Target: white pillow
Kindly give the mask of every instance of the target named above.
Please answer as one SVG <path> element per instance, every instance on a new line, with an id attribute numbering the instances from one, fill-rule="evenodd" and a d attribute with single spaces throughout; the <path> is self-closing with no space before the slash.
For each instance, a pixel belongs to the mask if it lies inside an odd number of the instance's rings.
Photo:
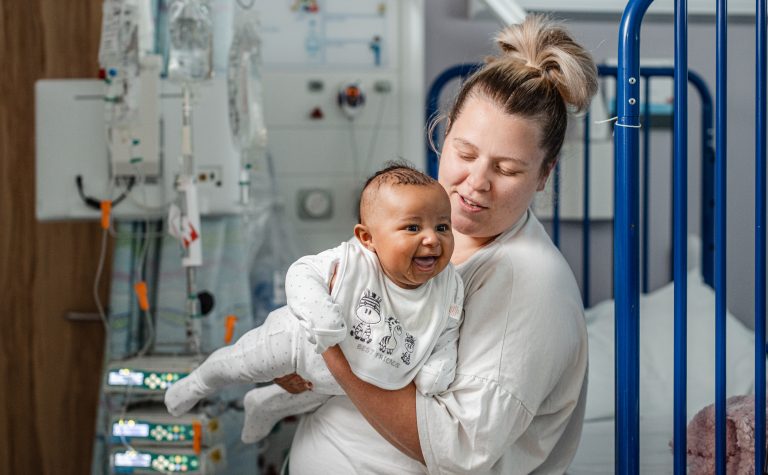
<path id="1" fill-rule="evenodd" d="M 674 284 L 670 284 L 640 298 L 640 415 L 672 415 L 674 383 Z M 688 273 L 687 314 L 688 337 L 687 410 L 689 420 L 700 408 L 714 402 L 715 374 L 714 312 L 715 292 L 703 282 L 698 268 Z M 586 316 L 589 338 L 589 384 L 585 420 L 614 417 L 614 301 L 605 301 L 586 311 Z M 727 396 L 753 393 L 754 367 L 754 334 L 729 312 L 726 316 L 726 340 Z"/>

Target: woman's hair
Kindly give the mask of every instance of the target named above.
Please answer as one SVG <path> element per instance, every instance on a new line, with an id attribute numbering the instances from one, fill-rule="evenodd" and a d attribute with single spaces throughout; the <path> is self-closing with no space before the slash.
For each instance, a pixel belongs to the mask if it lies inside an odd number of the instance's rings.
<path id="1" fill-rule="evenodd" d="M 563 143 L 567 125 L 568 110 L 581 111 L 586 109 L 597 90 L 597 69 L 590 53 L 574 41 L 565 27 L 542 15 L 529 15 L 522 24 L 510 26 L 499 32 L 495 39 L 501 50 L 498 56 L 487 58 L 486 63 L 469 77 L 463 85 L 447 118 L 446 136 L 460 114 L 468 98 L 478 96 L 489 99 L 508 114 L 521 116 L 533 121 L 538 125 L 542 133 L 540 146 L 545 152 L 541 173 L 547 172 L 554 165 Z"/>

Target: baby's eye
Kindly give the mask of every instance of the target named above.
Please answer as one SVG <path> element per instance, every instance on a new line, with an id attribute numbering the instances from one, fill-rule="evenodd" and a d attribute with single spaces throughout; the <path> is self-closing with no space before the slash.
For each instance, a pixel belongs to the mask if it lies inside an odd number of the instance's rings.
<path id="1" fill-rule="evenodd" d="M 419 230 L 419 226 L 415 224 L 409 224 L 411 225 L 407 225 L 405 229 L 410 232 L 418 232 Z"/>
<path id="2" fill-rule="evenodd" d="M 439 232 L 447 232 L 450 230 L 450 226 L 447 224 L 440 224 L 436 226 L 436 231 Z"/>
<path id="3" fill-rule="evenodd" d="M 475 158 L 474 156 L 469 154 L 459 153 L 459 156 L 462 160 L 469 161 L 473 160 Z"/>

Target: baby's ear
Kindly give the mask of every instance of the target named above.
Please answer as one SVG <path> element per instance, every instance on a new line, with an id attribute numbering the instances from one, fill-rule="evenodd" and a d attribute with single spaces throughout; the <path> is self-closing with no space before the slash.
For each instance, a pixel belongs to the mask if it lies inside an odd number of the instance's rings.
<path id="1" fill-rule="evenodd" d="M 372 236 L 367 226 L 361 224 L 357 224 L 354 228 L 354 235 L 363 246 L 370 251 L 375 252 L 375 250 L 372 239 Z"/>

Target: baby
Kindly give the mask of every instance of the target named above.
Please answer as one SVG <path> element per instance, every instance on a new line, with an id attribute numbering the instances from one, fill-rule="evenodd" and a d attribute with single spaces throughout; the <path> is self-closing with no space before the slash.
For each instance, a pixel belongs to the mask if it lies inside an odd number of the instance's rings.
<path id="1" fill-rule="evenodd" d="M 251 390 L 245 398 L 246 418 L 242 435 L 243 442 L 255 442 L 268 435 L 275 423 L 284 417 L 314 410 L 332 395 L 344 394 L 328 370 L 320 354 L 333 345 L 339 344 L 354 373 L 364 380 L 385 389 L 400 389 L 413 380 L 421 393 L 429 395 L 445 390 L 454 377 L 458 336 L 463 304 L 463 283 L 449 261 L 455 245 L 451 229 L 449 199 L 442 187 L 433 179 L 406 165 L 396 164 L 379 171 L 367 181 L 361 195 L 358 224 L 354 228 L 355 239 L 319 254 L 301 258 L 290 267 L 286 276 L 286 293 L 288 305 L 271 313 L 263 325 L 246 333 L 234 345 L 217 350 L 193 372 L 173 385 L 166 393 L 165 400 L 169 413 L 177 417 L 192 408 L 197 402 L 229 384 L 270 381 L 293 372 L 313 383 L 313 390 L 292 395 L 275 384 Z"/>

